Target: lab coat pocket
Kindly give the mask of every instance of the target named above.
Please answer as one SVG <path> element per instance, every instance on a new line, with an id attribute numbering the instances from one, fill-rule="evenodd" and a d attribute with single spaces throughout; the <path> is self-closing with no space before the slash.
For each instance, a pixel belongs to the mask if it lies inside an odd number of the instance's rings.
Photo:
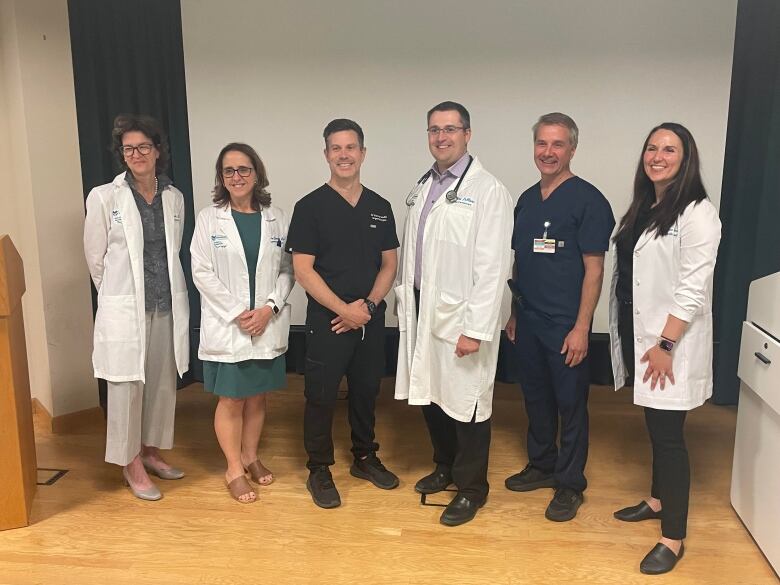
<path id="1" fill-rule="evenodd" d="M 268 332 L 273 336 L 270 345 L 274 351 L 287 351 L 291 316 L 291 305 L 285 304 L 277 315 L 272 317 Z"/>
<path id="2" fill-rule="evenodd" d="M 403 332 L 407 330 L 406 321 L 406 312 L 405 285 L 402 284 L 394 287 L 394 290 L 396 302 L 395 307 L 395 313 L 398 319 L 398 326 L 399 332 Z"/>
<path id="3" fill-rule="evenodd" d="M 134 341 L 140 339 L 140 328 L 136 316 L 136 300 L 135 295 L 101 295 L 98 300 L 98 307 L 95 320 L 95 340 L 101 342 L 119 342 Z"/>
<path id="4" fill-rule="evenodd" d="M 440 240 L 460 246 L 466 246 L 467 244 L 473 215 L 473 211 L 467 208 L 456 207 L 448 204 L 445 208 L 445 214 L 438 234 Z"/>
<path id="5" fill-rule="evenodd" d="M 431 329 L 433 336 L 455 345 L 463 330 L 463 315 L 465 308 L 465 301 L 456 298 L 445 292 L 440 292 L 438 301 L 434 309 Z"/>
<path id="6" fill-rule="evenodd" d="M 204 305 L 201 317 L 200 342 L 200 352 L 212 356 L 216 356 L 229 354 L 234 350 L 230 342 L 231 338 L 231 330 L 237 326 L 234 322 L 226 323 L 213 313 Z"/>

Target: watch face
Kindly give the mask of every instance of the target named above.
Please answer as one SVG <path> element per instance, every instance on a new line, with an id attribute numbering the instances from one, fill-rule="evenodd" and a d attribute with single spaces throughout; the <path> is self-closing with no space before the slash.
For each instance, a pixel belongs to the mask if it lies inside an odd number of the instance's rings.
<path id="1" fill-rule="evenodd" d="M 376 309 L 376 305 L 373 301 L 367 300 L 366 303 L 369 314 L 373 315 Z"/>
<path id="2" fill-rule="evenodd" d="M 671 342 L 667 340 L 663 339 L 661 339 L 658 344 L 660 348 L 664 350 L 664 351 L 671 352 L 674 346 L 675 345 Z"/>

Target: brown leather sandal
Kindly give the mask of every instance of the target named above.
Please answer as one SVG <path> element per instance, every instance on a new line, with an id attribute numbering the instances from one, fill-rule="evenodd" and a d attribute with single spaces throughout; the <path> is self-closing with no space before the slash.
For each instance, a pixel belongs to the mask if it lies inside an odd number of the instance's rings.
<path id="1" fill-rule="evenodd" d="M 258 460 L 256 460 L 245 468 L 250 475 L 250 479 L 259 485 L 264 486 L 270 485 L 275 479 L 272 472 L 268 469 Z M 270 479 L 263 481 L 261 479 L 270 475 Z"/>
<path id="2" fill-rule="evenodd" d="M 251 493 L 255 493 L 245 476 L 242 475 L 236 478 L 229 483 L 226 482 L 226 486 L 233 498 L 240 503 L 245 504 L 253 503 L 257 501 L 257 494 L 255 494 L 255 499 L 249 500 L 241 500 L 240 497 Z"/>

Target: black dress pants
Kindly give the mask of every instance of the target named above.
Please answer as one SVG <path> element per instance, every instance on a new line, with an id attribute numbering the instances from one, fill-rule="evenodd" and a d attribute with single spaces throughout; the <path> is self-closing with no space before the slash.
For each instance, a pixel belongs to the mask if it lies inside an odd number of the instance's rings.
<path id="1" fill-rule="evenodd" d="M 337 400 L 338 387 L 345 374 L 348 382 L 348 418 L 351 428 L 352 452 L 357 460 L 379 449 L 374 433 L 375 419 L 375 406 L 385 365 L 384 356 L 384 315 L 378 315 L 366 324 L 364 332 L 360 329 L 338 334 L 331 331 L 331 315 L 320 310 L 310 310 L 307 315 L 305 378 L 304 444 L 308 455 L 307 467 L 311 469 L 334 464 L 334 449 L 332 437 L 332 423 Z"/>
<path id="2" fill-rule="evenodd" d="M 686 538 L 687 517 L 689 504 L 690 476 L 689 459 L 683 431 L 687 411 L 660 410 L 645 407 L 645 418 L 652 445 L 653 457 L 651 496 L 660 500 L 662 505 L 662 536 L 670 539 L 679 540 Z"/>
<path id="3" fill-rule="evenodd" d="M 689 503 L 690 479 L 689 458 L 684 438 L 684 423 L 688 411 L 663 410 L 644 407 L 645 419 L 652 446 L 653 455 L 651 497 L 661 500 L 662 510 L 662 536 L 671 539 L 680 540 L 685 538 Z M 634 352 L 633 307 L 631 303 L 621 302 L 618 311 L 618 328 L 623 356 L 630 379 L 629 383 L 633 386 L 635 354 Z M 644 373 L 644 369 L 635 374 L 641 377 Z"/>
<path id="4" fill-rule="evenodd" d="M 475 422 L 476 412 L 470 423 L 459 421 L 446 414 L 437 404 L 432 403 L 421 407 L 431 440 L 434 452 L 433 458 L 437 466 L 449 470 L 458 489 L 459 494 L 474 502 L 484 502 L 489 492 L 487 477 L 491 431 L 490 419 L 480 422 Z M 419 312 L 419 291 L 415 289 L 416 308 Z"/>

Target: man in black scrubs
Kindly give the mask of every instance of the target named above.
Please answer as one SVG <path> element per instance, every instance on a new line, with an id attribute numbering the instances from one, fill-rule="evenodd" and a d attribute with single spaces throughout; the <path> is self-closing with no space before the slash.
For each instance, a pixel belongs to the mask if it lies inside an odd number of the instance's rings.
<path id="1" fill-rule="evenodd" d="M 521 384 L 529 421 L 527 444 L 529 463 L 522 471 L 506 479 L 507 489 L 523 492 L 545 487 L 555 487 L 555 494 L 544 515 L 551 521 L 567 521 L 575 518 L 587 484 L 584 473 L 588 449 L 588 423 L 587 402 L 589 386 L 588 347 L 592 318 L 602 287 L 604 256 L 615 221 L 609 204 L 598 188 L 571 173 L 570 162 L 577 146 L 578 130 L 573 120 L 564 114 L 554 113 L 542 116 L 533 128 L 535 162 L 542 179 L 523 193 L 516 204 L 512 247 L 515 253 L 513 311 L 506 328 L 509 339 L 515 343 Z M 560 417 L 560 449 L 556 443 Z"/>
<path id="2" fill-rule="evenodd" d="M 335 119 L 324 130 L 325 154 L 331 173 L 329 181 L 296 203 L 287 238 L 287 250 L 292 253 L 296 279 L 307 292 L 304 440 L 310 474 L 306 484 L 315 504 L 324 508 L 338 507 L 341 501 L 328 466 L 334 464 L 332 423 L 340 381 L 346 374 L 349 387 L 348 410 L 354 459 L 350 471 L 353 476 L 368 480 L 381 489 L 392 489 L 398 486 L 398 477 L 384 467 L 376 454 L 379 447 L 374 436 L 375 405 L 384 368 L 385 298 L 396 275 L 398 242 L 393 213 L 389 202 L 360 183 L 360 169 L 366 153 L 363 131 L 356 122 L 345 119 Z"/>

